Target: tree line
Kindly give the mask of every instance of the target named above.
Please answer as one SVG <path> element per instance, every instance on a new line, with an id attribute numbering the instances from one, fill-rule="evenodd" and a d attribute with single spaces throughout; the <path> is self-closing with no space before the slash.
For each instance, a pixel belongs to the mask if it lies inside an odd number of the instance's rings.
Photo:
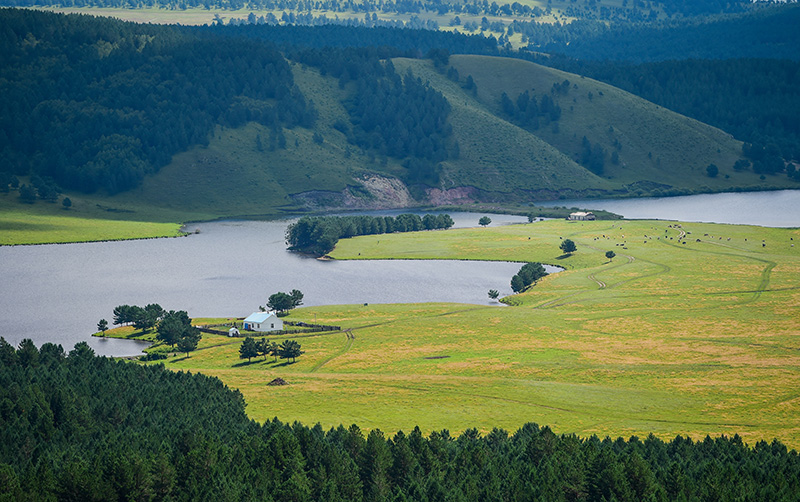
<path id="1" fill-rule="evenodd" d="M 0 337 L 0 493 L 12 500 L 201 500 L 348 501 L 411 500 L 427 502 L 451 500 L 650 501 L 685 500 L 796 500 L 800 495 L 800 456 L 777 441 L 745 444 L 738 435 L 694 440 L 680 435 L 667 442 L 656 437 L 604 438 L 560 434 L 531 422 L 511 433 L 497 428 L 485 435 L 471 428 L 456 436 L 443 429 L 425 434 L 418 428 L 387 435 L 375 428 L 367 434 L 356 425 L 329 428 L 270 420 L 260 424 L 248 419 L 241 394 L 212 377 L 95 356 L 85 342 L 66 353 L 61 346 L 47 343 L 38 348 L 28 339 L 14 347 Z"/>
<path id="2" fill-rule="evenodd" d="M 514 293 L 519 293 L 524 291 L 529 287 L 548 274 L 541 263 L 533 262 L 522 266 L 518 273 L 511 277 L 511 288 Z"/>
<path id="3" fill-rule="evenodd" d="M 201 337 L 199 330 L 191 324 L 191 320 L 186 311 L 166 311 L 158 304 L 149 304 L 144 307 L 124 304 L 113 308 L 113 323 L 120 326 L 131 325 L 145 333 L 155 327 L 157 340 L 187 354 L 196 349 Z M 98 324 L 98 330 L 104 333 L 107 328 L 107 322 L 104 318 Z"/>
<path id="4" fill-rule="evenodd" d="M 5 0 L 2 4 L 12 6 L 54 5 L 68 7 L 136 8 L 157 7 L 176 9 L 195 8 L 237 10 L 248 8 L 258 10 L 279 10 L 299 12 L 322 10 L 338 13 L 350 12 L 371 13 L 379 12 L 405 14 L 435 13 L 439 15 L 456 14 L 503 16 L 538 17 L 551 13 L 551 7 L 555 6 L 571 17 L 623 21 L 643 21 L 654 17 L 651 13 L 661 10 L 667 16 L 689 16 L 742 11 L 749 2 L 745 0 L 638 0 L 624 1 L 621 7 L 601 4 L 595 0 L 579 3 L 563 0 L 550 1 L 546 7 L 524 5 L 518 2 L 506 3 L 485 0 L 461 3 L 429 2 L 418 0 L 363 0 L 356 2 L 351 0 L 131 0 Z"/>
<path id="5" fill-rule="evenodd" d="M 274 357 L 274 363 L 278 358 L 285 359 L 288 361 L 295 362 L 297 357 L 303 354 L 300 343 L 295 340 L 285 340 L 280 345 L 276 342 L 271 342 L 265 338 L 257 340 L 251 337 L 246 337 L 240 346 L 239 355 L 239 359 L 247 359 L 249 363 L 253 357 L 263 356 L 265 361 L 268 354 Z"/>
<path id="6" fill-rule="evenodd" d="M 562 111 L 554 97 L 568 94 L 570 87 L 569 79 L 553 85 L 552 93 L 543 93 L 540 98 L 527 90 L 522 92 L 513 101 L 504 91 L 500 96 L 500 107 L 505 116 L 518 125 L 535 130 L 540 128 L 540 119 L 544 121 L 545 126 L 549 123 L 559 121 Z"/>
<path id="7" fill-rule="evenodd" d="M 396 217 L 386 216 L 325 216 L 313 217 L 305 216 L 288 226 L 285 235 L 288 249 L 319 255 L 324 255 L 333 250 L 339 239 L 363 235 L 370 235 L 387 233 L 442 229 L 450 228 L 454 223 L 451 217 L 446 214 L 433 215 L 428 213 L 423 217 L 413 214 L 401 214 Z"/>

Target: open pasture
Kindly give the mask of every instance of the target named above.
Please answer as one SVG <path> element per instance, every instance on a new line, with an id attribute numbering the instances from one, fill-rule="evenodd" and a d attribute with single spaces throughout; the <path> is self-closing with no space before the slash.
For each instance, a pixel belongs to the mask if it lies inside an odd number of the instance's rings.
<path id="1" fill-rule="evenodd" d="M 525 293 L 508 298 L 514 307 L 444 304 L 325 306 L 296 309 L 289 318 L 351 327 L 354 340 L 339 332 L 299 337 L 304 353 L 294 365 L 262 358 L 249 363 L 238 359 L 238 344 L 205 344 L 208 348 L 166 361 L 169 368 L 213 374 L 244 394 L 252 418 L 320 423 L 325 427 L 352 423 L 389 432 L 413 429 L 462 431 L 473 426 L 485 432 L 497 427 L 513 430 L 528 421 L 551 425 L 557 432 L 619 436 L 655 434 L 666 439 L 682 433 L 695 437 L 737 433 L 750 443 L 777 438 L 794 448 L 800 446 L 800 391 L 800 248 L 800 230 L 660 221 L 568 222 L 556 220 L 523 225 L 360 237 L 341 241 L 332 255 L 337 258 L 462 259 L 537 261 L 566 267 L 565 271 L 545 278 Z M 564 257 L 557 245 L 567 237 L 577 242 L 577 253 Z M 265 384 L 279 375 L 288 385 L 273 388 Z M 503 294 L 510 292 L 508 284 L 496 285 Z M 604 257 L 607 250 L 616 251 L 612 261 Z"/>
<path id="2" fill-rule="evenodd" d="M 165 237 L 175 237 L 183 235 L 178 223 L 160 223 L 140 221 L 127 221 L 46 214 L 33 214 L 27 211 L 12 211 L 0 211 L 0 245 L 18 245 L 52 243 L 63 243 Z"/>

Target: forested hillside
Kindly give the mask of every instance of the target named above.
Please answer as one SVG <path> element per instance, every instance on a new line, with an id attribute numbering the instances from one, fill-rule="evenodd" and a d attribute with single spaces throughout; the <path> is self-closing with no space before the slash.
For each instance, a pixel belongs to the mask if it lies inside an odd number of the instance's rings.
<path id="1" fill-rule="evenodd" d="M 406 207 L 410 205 L 481 201 L 521 202 L 554 197 L 649 195 L 793 187 L 799 171 L 788 160 L 798 157 L 798 63 L 783 60 L 679 61 L 639 65 L 626 62 L 591 62 L 510 50 L 492 37 L 424 30 L 330 26 L 317 27 L 258 25 L 188 27 L 133 24 L 109 19 L 5 9 L 0 37 L 0 89 L 6 98 L 0 105 L 0 191 L 17 190 L 21 202 L 56 201 L 65 189 L 81 207 L 80 193 L 97 194 L 86 200 L 113 196 L 116 214 L 134 214 L 142 205 L 168 208 L 192 218 L 293 212 L 338 207 Z M 780 19 L 764 10 L 713 25 L 727 33 L 746 28 L 740 21 L 756 15 L 751 40 L 760 40 Z M 594 77 L 723 130 L 706 127 L 592 80 L 522 62 L 521 57 Z M 577 22 L 543 31 L 553 40 L 584 25 L 583 40 L 595 37 L 590 25 Z M 483 55 L 484 59 L 451 54 Z"/>
<path id="2" fill-rule="evenodd" d="M 639 62 L 688 59 L 717 59 L 740 58 L 799 59 L 797 48 L 800 44 L 800 36 L 795 28 L 800 18 L 800 5 L 792 4 L 752 10 L 735 15 L 717 16 L 700 16 L 653 23 L 624 23 L 612 24 L 583 20 L 565 25 L 561 27 L 536 25 L 528 36 L 530 49 L 541 52 L 566 55 L 574 58 L 586 60 L 607 60 Z"/>
<path id="3" fill-rule="evenodd" d="M 172 155 L 196 144 L 206 144 L 215 123 L 236 127 L 249 120 L 276 127 L 314 124 L 314 108 L 294 86 L 292 74 L 284 58 L 267 44 L 240 39 L 222 42 L 211 37 L 200 37 L 178 28 L 140 25 L 80 16 L 65 17 L 22 10 L 4 10 L 0 49 L 3 100 L 0 106 L 0 165 L 18 175 L 34 174 L 51 177 L 64 187 L 91 193 L 101 187 L 112 194 L 138 186 L 144 176 L 155 172 L 171 160 Z"/>
<path id="4" fill-rule="evenodd" d="M 703 60 L 690 59 L 682 61 L 668 61 L 639 64 L 605 62 L 601 63 L 573 60 L 557 62 L 558 67 L 598 79 L 642 97 L 657 104 L 715 126 L 732 134 L 738 139 L 751 144 L 745 152 L 756 172 L 773 174 L 784 170 L 782 159 L 800 159 L 800 62 L 788 60 L 752 59 Z M 787 166 L 787 174 L 796 176 L 792 166 Z"/>
<path id="5" fill-rule="evenodd" d="M 554 433 L 531 422 L 512 434 L 496 429 L 484 435 L 472 428 L 456 438 L 446 430 L 424 433 L 417 428 L 387 436 L 377 429 L 362 431 L 356 424 L 324 430 L 318 425 L 283 424 L 277 418 L 260 425 L 246 418 L 243 398 L 215 378 L 96 357 L 84 342 L 66 354 L 61 347 L 46 343 L 39 349 L 28 339 L 15 348 L 0 337 L 0 494 L 11 500 L 264 500 L 287 501 L 333 500 L 350 501 L 407 500 L 424 501 L 465 500 L 631 500 L 796 500 L 800 491 L 800 458 L 779 442 L 745 445 L 738 436 L 710 438 L 698 442 L 679 436 L 668 443 L 656 438 L 582 438 Z"/>

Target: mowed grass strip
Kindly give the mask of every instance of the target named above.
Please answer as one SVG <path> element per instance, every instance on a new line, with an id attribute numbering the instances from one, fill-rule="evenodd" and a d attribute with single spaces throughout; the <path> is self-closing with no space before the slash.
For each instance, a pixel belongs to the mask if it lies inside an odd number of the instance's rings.
<path id="1" fill-rule="evenodd" d="M 800 447 L 800 430 L 795 421 L 800 408 L 800 275 L 800 251 L 791 244 L 800 241 L 799 230 L 657 221 L 587 222 L 547 221 L 524 225 L 371 236 L 341 241 L 332 255 L 336 258 L 460 259 L 534 261 L 562 265 L 566 271 L 546 277 L 527 292 L 511 297 L 519 307 L 444 304 L 364 305 L 309 307 L 294 310 L 289 318 L 350 327 L 356 339 L 349 340 L 342 332 L 297 338 L 306 352 L 293 365 L 271 359 L 239 360 L 237 344 L 209 344 L 185 358 L 181 355 L 166 360 L 167 368 L 213 374 L 244 394 L 250 416 L 260 421 L 275 417 L 328 427 L 353 423 L 390 432 L 419 426 L 425 431 L 448 429 L 455 434 L 473 426 L 488 433 L 495 426 L 513 430 L 529 420 L 550 425 L 560 432 L 618 436 L 655 434 L 664 438 L 738 433 L 750 442 L 777 438 L 793 447 Z M 578 252 L 564 257 L 558 246 L 567 237 L 577 242 Z M 290 385 L 274 387 L 265 384 L 279 376 Z M 612 261 L 604 257 L 607 249 L 617 252 Z"/>

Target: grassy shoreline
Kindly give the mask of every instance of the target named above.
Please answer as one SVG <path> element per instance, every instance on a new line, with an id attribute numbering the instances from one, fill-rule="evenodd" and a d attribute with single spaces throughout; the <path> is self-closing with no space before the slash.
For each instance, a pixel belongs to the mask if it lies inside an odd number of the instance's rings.
<path id="1" fill-rule="evenodd" d="M 528 292 L 510 297 L 519 306 L 505 307 L 436 303 L 304 307 L 294 310 L 288 319 L 311 320 L 353 329 L 354 339 L 340 332 L 306 336 L 300 341 L 306 353 L 293 364 L 260 359 L 249 362 L 238 360 L 239 341 L 206 335 L 199 351 L 162 361 L 169 369 L 215 375 L 244 394 L 249 416 L 260 421 L 277 418 L 329 427 L 352 423 L 389 432 L 419 427 L 426 432 L 446 428 L 455 433 L 474 427 L 485 433 L 498 426 L 511 431 L 528 421 L 549 424 L 558 432 L 605 436 L 654 435 L 668 440 L 679 433 L 700 439 L 706 435 L 738 434 L 749 442 L 777 438 L 791 447 L 800 447 L 800 430 L 795 419 L 800 408 L 796 390 L 800 385 L 800 249 L 790 245 L 800 241 L 800 229 L 653 221 L 551 222 L 397 235 L 366 236 L 342 241 L 332 254 L 338 259 L 378 257 L 538 261 L 566 266 L 565 271 L 542 280 Z M 573 239 L 579 248 L 572 256 L 560 258 L 559 237 Z M 264 384 L 279 376 L 288 386 L 270 388 Z M 612 261 L 605 258 L 607 249 L 618 253 Z"/>
<path id="2" fill-rule="evenodd" d="M 189 235 L 182 231 L 182 224 L 111 220 L 51 215 L 35 215 L 22 212 L 0 212 L 0 246 L 57 244 L 162 238 Z"/>

